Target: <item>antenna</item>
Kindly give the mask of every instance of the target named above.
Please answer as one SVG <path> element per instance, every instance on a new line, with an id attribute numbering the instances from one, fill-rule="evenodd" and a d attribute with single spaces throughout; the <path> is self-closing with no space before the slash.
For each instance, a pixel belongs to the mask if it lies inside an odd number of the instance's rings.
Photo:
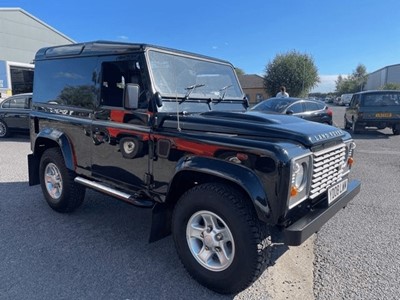
<path id="1" fill-rule="evenodd" d="M 179 107 L 179 103 L 177 94 L 177 90 L 176 93 L 176 99 L 177 115 L 177 129 L 180 133 L 181 132 L 180 121 Z"/>

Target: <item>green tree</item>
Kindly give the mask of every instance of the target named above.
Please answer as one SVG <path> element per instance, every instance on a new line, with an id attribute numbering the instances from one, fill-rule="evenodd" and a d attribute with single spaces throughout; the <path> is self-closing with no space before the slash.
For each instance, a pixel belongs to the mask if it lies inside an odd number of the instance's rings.
<path id="1" fill-rule="evenodd" d="M 390 82 L 391 83 L 387 83 L 379 88 L 381 90 L 400 90 L 400 83 L 396 83 Z"/>
<path id="2" fill-rule="evenodd" d="M 242 69 L 235 67 L 235 71 L 237 75 L 245 75 L 245 73 Z"/>
<path id="3" fill-rule="evenodd" d="M 306 54 L 302 54 L 294 50 L 284 54 L 280 54 L 275 57 L 274 60 L 268 63 L 265 69 L 264 82 L 264 87 L 268 94 L 275 95 L 279 90 L 281 86 L 285 86 L 287 91 L 290 95 L 295 97 L 306 96 L 312 88 L 316 86 L 319 81 L 318 72 L 312 57 Z"/>
<path id="4" fill-rule="evenodd" d="M 349 93 L 361 92 L 367 81 L 368 77 L 367 69 L 366 68 L 363 64 L 359 64 L 353 72 L 352 74 L 345 78 L 340 75 L 339 75 L 337 80 L 336 81 L 336 93 L 340 95 L 340 94 Z"/>

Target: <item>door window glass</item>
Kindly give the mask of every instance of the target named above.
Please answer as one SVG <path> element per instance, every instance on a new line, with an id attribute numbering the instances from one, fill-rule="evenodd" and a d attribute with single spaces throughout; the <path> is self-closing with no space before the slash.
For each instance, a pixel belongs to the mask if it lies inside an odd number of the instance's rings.
<path id="1" fill-rule="evenodd" d="M 302 103 L 296 103 L 294 104 L 290 106 L 289 106 L 287 110 L 289 111 L 290 110 L 294 112 L 292 113 L 300 113 L 304 111 L 303 108 L 303 107 Z"/>
<path id="2" fill-rule="evenodd" d="M 307 111 L 314 111 L 319 110 L 317 103 L 311 102 L 305 102 L 306 110 Z"/>

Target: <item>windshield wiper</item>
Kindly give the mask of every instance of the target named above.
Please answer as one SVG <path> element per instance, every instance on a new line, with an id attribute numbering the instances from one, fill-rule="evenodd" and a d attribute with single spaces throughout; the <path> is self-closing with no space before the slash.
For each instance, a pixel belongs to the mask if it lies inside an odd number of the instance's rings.
<path id="1" fill-rule="evenodd" d="M 215 102 L 218 103 L 224 100 L 224 98 L 226 94 L 226 90 L 231 87 L 232 87 L 232 85 L 229 85 L 225 86 L 220 89 L 218 90 L 220 91 L 218 91 L 220 95 L 218 100 Z M 221 92 L 223 92 L 222 94 L 221 96 Z"/>
<path id="2" fill-rule="evenodd" d="M 220 95 L 222 91 L 223 92 L 221 97 L 221 94 L 220 96 L 220 101 L 222 101 L 224 99 L 226 92 L 227 89 L 231 87 L 232 87 L 232 85 L 229 85 L 225 86 L 219 90 Z"/>
<path id="3" fill-rule="evenodd" d="M 205 84 L 195 84 L 185 88 L 186 91 L 187 89 L 187 93 L 185 95 L 183 99 L 183 101 L 188 100 L 191 93 L 197 88 L 205 86 Z"/>

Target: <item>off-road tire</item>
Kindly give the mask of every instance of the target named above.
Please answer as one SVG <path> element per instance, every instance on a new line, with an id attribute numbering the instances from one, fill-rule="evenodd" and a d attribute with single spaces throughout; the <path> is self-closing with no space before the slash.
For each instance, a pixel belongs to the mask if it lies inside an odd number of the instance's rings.
<path id="1" fill-rule="evenodd" d="M 172 232 L 176 248 L 182 263 L 191 276 L 204 286 L 219 293 L 226 294 L 238 293 L 246 288 L 254 282 L 270 264 L 272 247 L 269 227 L 258 219 L 253 206 L 242 193 L 228 185 L 217 183 L 205 183 L 197 186 L 187 191 L 179 200 L 174 210 L 172 220 Z M 198 261 L 199 257 L 194 254 L 190 241 L 197 240 L 186 234 L 194 227 L 190 226 L 193 216 L 203 215 L 211 215 L 220 220 L 219 224 L 224 228 L 224 232 L 230 232 L 234 249 L 231 253 L 231 262 L 218 270 L 211 270 L 212 266 L 204 266 Z M 206 252 L 206 243 L 210 241 L 202 232 L 200 236 L 198 246 Z M 224 233 L 223 239 L 230 235 Z M 207 249 L 212 249 L 209 244 Z M 200 240 L 204 236 L 204 241 Z"/>
<path id="2" fill-rule="evenodd" d="M 9 136 L 9 132 L 7 124 L 2 120 L 0 120 L 0 138 L 7 138 L 5 137 Z"/>
<path id="3" fill-rule="evenodd" d="M 79 184 L 74 182 L 76 174 L 65 166 L 64 158 L 59 148 L 49 148 L 43 154 L 40 161 L 39 174 L 42 191 L 49 206 L 55 211 L 63 213 L 73 211 L 82 205 L 85 195 L 85 187 Z"/>

